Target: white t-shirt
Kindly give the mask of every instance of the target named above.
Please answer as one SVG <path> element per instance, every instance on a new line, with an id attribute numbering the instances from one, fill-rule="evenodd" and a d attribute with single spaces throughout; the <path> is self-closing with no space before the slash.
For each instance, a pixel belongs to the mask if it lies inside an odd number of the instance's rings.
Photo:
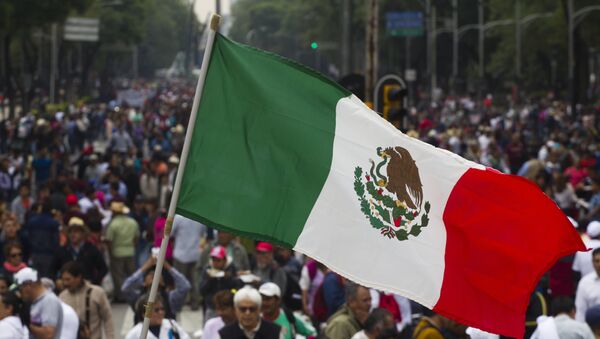
<path id="1" fill-rule="evenodd" d="M 582 277 L 594 271 L 592 260 L 592 251 L 586 252 L 577 252 L 575 255 L 572 268 L 575 271 L 580 272 Z M 591 239 L 585 242 L 586 247 L 589 248 L 595 249 L 600 247 L 600 240 L 595 239 Z"/>
<path id="2" fill-rule="evenodd" d="M 24 327 L 19 317 L 13 316 L 8 316 L 0 321 L 0 339 L 28 339 L 29 335 L 28 328 Z"/>
<path id="3" fill-rule="evenodd" d="M 78 316 L 73 308 L 69 305 L 61 301 L 63 312 L 63 319 L 61 333 L 61 339 L 77 339 L 79 326 L 79 320 Z"/>
<path id="4" fill-rule="evenodd" d="M 207 320 L 203 330 L 202 339 L 217 339 L 219 338 L 218 331 L 225 325 L 221 317 L 217 317 Z"/>
<path id="5" fill-rule="evenodd" d="M 190 339 L 189 335 L 185 331 L 177 322 L 173 320 L 163 319 L 161 326 L 160 332 L 158 338 L 152 333 L 149 331 L 146 339 L 169 339 L 171 338 L 169 334 L 174 325 L 179 333 L 180 339 Z M 127 334 L 125 339 L 138 339 L 142 331 L 143 323 L 140 322 L 133 327 Z"/>

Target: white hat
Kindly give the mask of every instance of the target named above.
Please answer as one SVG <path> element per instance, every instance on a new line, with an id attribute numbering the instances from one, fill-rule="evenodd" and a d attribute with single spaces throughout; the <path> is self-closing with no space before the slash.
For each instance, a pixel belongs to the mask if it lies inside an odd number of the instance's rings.
<path id="1" fill-rule="evenodd" d="M 594 238 L 600 235 L 600 222 L 598 221 L 593 221 L 589 223 L 587 227 L 587 233 L 590 237 Z"/>
<path id="2" fill-rule="evenodd" d="M 19 286 L 20 286 L 28 282 L 37 282 L 38 278 L 38 272 L 35 270 L 29 267 L 25 267 L 17 272 L 13 277 L 15 283 Z"/>
<path id="3" fill-rule="evenodd" d="M 281 291 L 277 284 L 271 282 L 267 282 L 260 286 L 259 291 L 260 294 L 269 297 L 277 296 L 275 297 L 281 297 Z"/>

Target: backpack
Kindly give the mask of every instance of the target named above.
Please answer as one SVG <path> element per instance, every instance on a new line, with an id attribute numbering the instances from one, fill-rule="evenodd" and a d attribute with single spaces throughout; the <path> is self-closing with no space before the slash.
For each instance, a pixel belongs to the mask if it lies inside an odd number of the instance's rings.
<path id="1" fill-rule="evenodd" d="M 282 269 L 286 276 L 286 287 L 285 291 L 282 291 L 282 300 L 284 305 L 290 310 L 295 311 L 302 310 L 302 292 L 298 282 L 293 276 L 282 268 Z M 275 269 L 271 269 L 270 278 L 272 282 L 273 276 L 275 272 Z"/>
<path id="2" fill-rule="evenodd" d="M 317 289 L 313 302 L 313 316 L 315 321 L 320 323 L 322 322 L 326 322 L 328 318 L 328 308 L 325 299 L 323 286 L 325 282 L 324 278 L 323 281 Z M 342 277 L 336 273 L 334 273 L 338 282 L 342 285 L 344 285 Z"/>

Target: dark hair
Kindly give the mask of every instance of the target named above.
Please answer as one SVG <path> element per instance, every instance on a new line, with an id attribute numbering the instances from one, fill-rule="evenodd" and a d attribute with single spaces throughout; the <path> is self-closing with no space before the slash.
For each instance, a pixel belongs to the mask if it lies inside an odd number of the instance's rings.
<path id="1" fill-rule="evenodd" d="M 1 274 L 0 275 L 0 281 L 5 281 L 5 282 L 8 288 L 12 283 L 12 279 L 5 275 Z"/>
<path id="2" fill-rule="evenodd" d="M 345 288 L 345 295 L 346 301 L 348 301 L 356 299 L 358 292 L 359 288 L 366 288 L 361 285 L 348 281 Z"/>
<path id="3" fill-rule="evenodd" d="M 383 329 L 380 334 L 375 338 L 377 339 L 389 339 L 402 338 L 396 329 L 397 328 L 385 328 L 387 329 Z"/>
<path id="4" fill-rule="evenodd" d="M 63 265 L 61 272 L 63 273 L 67 272 L 68 273 L 74 277 L 82 277 L 84 269 L 82 264 L 80 262 L 76 261 L 70 261 Z"/>
<path id="5" fill-rule="evenodd" d="M 558 296 L 552 301 L 551 306 L 551 312 L 553 316 L 556 316 L 562 313 L 569 313 L 576 309 L 573 301 L 572 298 L 565 296 Z"/>
<path id="6" fill-rule="evenodd" d="M 5 245 L 3 249 L 5 257 L 6 258 L 10 257 L 10 252 L 12 248 L 17 248 L 21 249 L 21 251 L 23 250 L 23 246 L 17 241 L 11 241 Z"/>
<path id="7" fill-rule="evenodd" d="M 592 257 L 594 257 L 598 254 L 600 254 L 600 246 L 599 248 L 595 248 L 592 252 Z"/>
<path id="8" fill-rule="evenodd" d="M 388 310 L 381 308 L 376 308 L 370 314 L 365 322 L 364 327 L 365 332 L 369 333 L 373 333 L 375 329 L 379 326 L 382 328 L 386 318 L 392 316 Z"/>
<path id="9" fill-rule="evenodd" d="M 217 292 L 213 297 L 213 301 L 215 306 L 220 308 L 229 307 L 233 307 L 234 305 L 234 294 L 229 290 L 224 290 Z"/>
<path id="10" fill-rule="evenodd" d="M 22 322 L 25 326 L 29 325 L 30 320 L 29 311 L 29 306 L 24 303 L 14 292 L 8 292 L 0 295 L 0 298 L 5 306 L 12 306 L 12 315 L 18 316 Z"/>
<path id="11" fill-rule="evenodd" d="M 135 304 L 135 310 L 137 319 L 141 319 L 143 320 L 145 316 L 145 307 L 147 302 L 149 298 L 149 293 L 145 293 L 138 298 Z M 165 306 L 165 302 L 159 292 L 156 295 L 155 302 L 153 303 L 160 303 L 164 306 Z"/>

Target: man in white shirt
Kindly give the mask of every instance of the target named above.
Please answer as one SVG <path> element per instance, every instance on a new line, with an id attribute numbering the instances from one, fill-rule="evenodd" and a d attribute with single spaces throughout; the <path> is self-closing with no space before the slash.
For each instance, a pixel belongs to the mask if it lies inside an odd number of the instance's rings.
<path id="1" fill-rule="evenodd" d="M 592 260 L 594 271 L 583 277 L 580 281 L 577 288 L 575 304 L 576 308 L 576 320 L 583 322 L 585 321 L 586 310 L 595 305 L 600 304 L 600 248 L 595 248 L 592 253 Z"/>
<path id="2" fill-rule="evenodd" d="M 592 252 L 577 252 L 574 259 L 573 264 L 573 270 L 580 273 L 582 278 L 586 275 L 594 271 L 594 268 L 592 264 Z M 586 247 L 594 249 L 600 248 L 600 221 L 593 221 L 588 224 L 586 233 L 591 238 L 585 242 Z"/>
<path id="3" fill-rule="evenodd" d="M 197 273 L 195 269 L 196 265 L 200 258 L 201 251 L 200 246 L 201 242 L 206 236 L 206 226 L 200 223 L 176 214 L 173 224 L 172 236 L 175 240 L 173 255 L 175 268 L 187 278 L 192 287 L 190 293 L 190 303 L 193 311 L 199 308 L 199 297 Z"/>
<path id="4" fill-rule="evenodd" d="M 574 319 L 575 313 L 575 308 L 571 297 L 559 296 L 553 300 L 551 308 L 553 317 L 538 317 L 538 327 L 531 337 L 533 339 L 592 339 L 596 339 L 590 328 L 585 322 L 579 322 Z"/>

